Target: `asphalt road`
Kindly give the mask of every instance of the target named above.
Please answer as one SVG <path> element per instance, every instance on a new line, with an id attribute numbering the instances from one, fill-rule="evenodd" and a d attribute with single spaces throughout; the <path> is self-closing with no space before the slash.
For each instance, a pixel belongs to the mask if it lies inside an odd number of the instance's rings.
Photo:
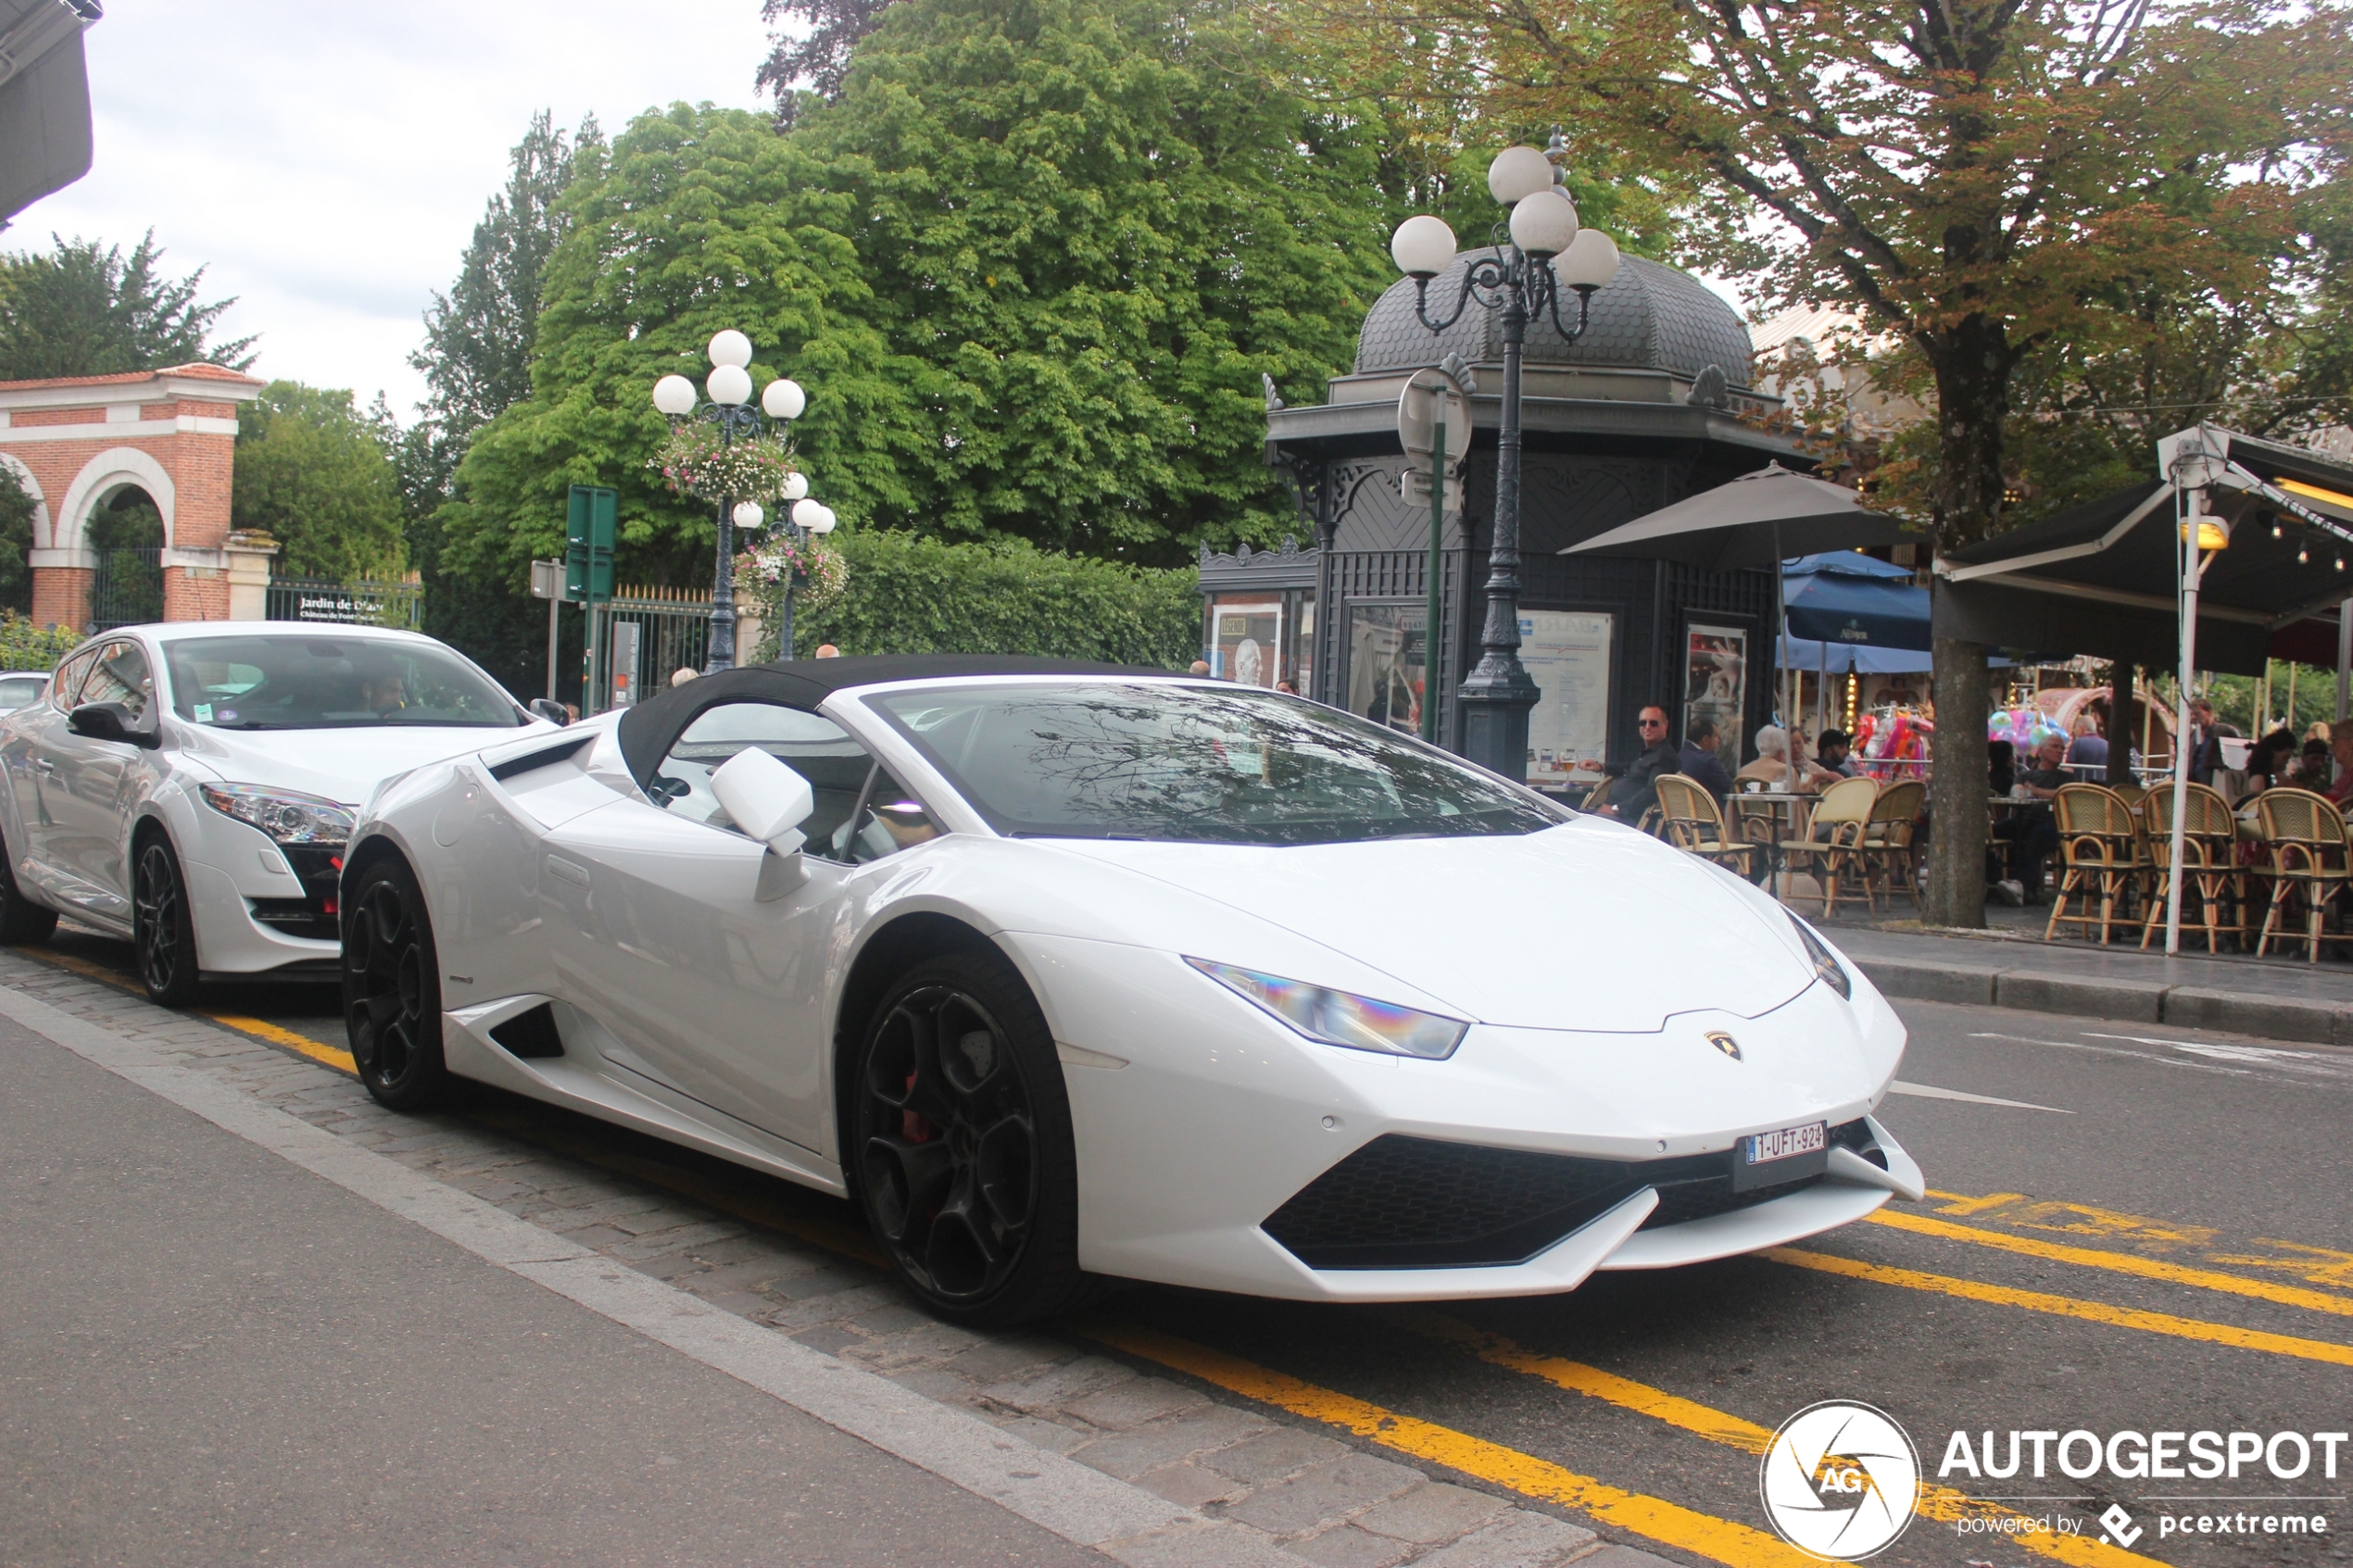
<path id="1" fill-rule="evenodd" d="M 1757 1437 L 1816 1400 L 1860 1400 L 1887 1411 L 1911 1435 L 1931 1481 L 2015 1516 L 2068 1518 L 2082 1535 L 2041 1545 L 1925 1516 L 1875 1562 L 1955 1565 L 2103 1562 L 2098 1514 L 2118 1504 L 2138 1556 L 2183 1565 L 2344 1562 L 2353 1442 L 2291 1479 L 2252 1462 L 2214 1480 L 1943 1474 L 1954 1433 L 1994 1434 L 1997 1461 L 2015 1432 L 2327 1434 L 2353 1428 L 2353 1218 L 2346 1200 L 2353 1053 L 2086 1020 L 1905 1003 L 1912 1050 L 1882 1118 L 1929 1173 L 1931 1198 L 1779 1253 L 1664 1273 L 1600 1275 L 1571 1297 L 1421 1311 L 1305 1307 L 1151 1287 L 1122 1292 L 1107 1311 L 1134 1330 L 1165 1332 L 1218 1354 L 1177 1369 L 1227 1403 L 1273 1397 L 1310 1425 L 1346 1400 L 1456 1436 L 1454 1480 L 1504 1497 L 1542 1492 L 1527 1478 L 1551 1465 L 1717 1520 L 1759 1527 Z M 766 1517 L 739 1493 L 741 1450 L 696 1436 L 732 1420 L 727 1395 L 604 1344 L 574 1366 L 542 1365 L 524 1326 L 554 1308 L 452 1295 L 396 1235 L 327 1247 L 301 1217 L 218 1233 L 168 1198 L 208 1170 L 120 1160 L 69 1204 L 24 1173 L 77 1169 L 75 1150 L 146 1148 L 153 1136 L 118 1086 L 81 1115 L 25 1115 L 24 1106 L 79 1102 L 86 1085 L 0 1083 L 0 1202 L 50 1220 L 9 1223 L 45 1260 L 0 1282 L 0 1316 L 42 1323 L 91 1349 L 70 1396 L 34 1409 L 12 1392 L 0 1424 L 11 1495 L 55 1489 L 78 1519 L 120 1514 L 125 1543 L 174 1540 L 140 1511 L 220 1541 L 251 1539 L 199 1519 L 240 1495 L 214 1485 L 223 1451 L 272 1474 L 290 1520 L 328 1542 L 363 1509 L 396 1517 L 406 1482 L 371 1501 L 387 1446 L 288 1483 L 296 1448 L 332 1456 L 360 1397 L 343 1378 L 464 1342 L 497 1347 L 380 1407 L 453 1436 L 452 1475 L 490 1462 L 500 1497 L 541 1493 L 539 1547 L 624 1515 L 647 1534 L 614 1537 L 613 1561 L 690 1516 L 700 1522 L 668 1555 L 685 1562 Z M 800 1235 L 855 1225 L 847 1207 L 512 1098 L 484 1093 L 465 1112 L 483 1126 L 659 1185 L 745 1194 L 738 1215 L 779 1215 Z M 342 1046 L 333 996 L 317 988 L 241 987 L 207 996 L 202 1010 L 314 1060 Z M 159 1375 L 195 1323 L 251 1349 L 265 1399 Z M 848 1452 L 808 1473 L 784 1509 L 819 1512 L 871 1477 Z M 242 1283 L 266 1274 L 316 1308 L 291 1339 L 248 1311 Z M 2196 1519 L 2271 1512 L 2325 1517 L 2322 1535 L 2197 1534 Z M 66 932 L 45 956 L 121 985 L 127 955 L 120 946 Z M 598 1512 L 576 1477 L 626 1473 L 629 1506 Z M 1004 1523 L 956 1561 L 1012 1560 L 1025 1546 Z M 1701 1535 L 1638 1543 L 1681 1562 L 1737 1560 L 1692 1547 Z M 0 1561 L 39 1560 L 40 1527 L 0 1533 Z M 904 1536 L 883 1536 L 872 1561 L 932 1561 Z M 644 1470 L 655 1449 L 709 1473 L 693 1480 Z M 1237 1366 L 1294 1380 L 1312 1393 L 1271 1396 Z M 200 1459 L 194 1417 L 233 1411 Z M 268 1180 L 229 1170 L 216 1179 L 253 1182 L 258 1213 L 273 1213 Z M 106 1453 L 136 1458 L 136 1477 L 107 1480 Z M 129 1208 L 137 1222 L 90 1231 L 90 1214 Z M 954 1509 L 915 1488 L 910 1517 Z M 170 1282 L 208 1279 L 197 1309 Z"/>

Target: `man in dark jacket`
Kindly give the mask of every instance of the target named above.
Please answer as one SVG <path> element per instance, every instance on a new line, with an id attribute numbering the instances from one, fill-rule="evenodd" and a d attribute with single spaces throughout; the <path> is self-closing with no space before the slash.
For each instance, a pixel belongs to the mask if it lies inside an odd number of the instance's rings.
<path id="1" fill-rule="evenodd" d="M 1680 771 L 1705 789 L 1721 804 L 1731 792 L 1732 782 L 1718 755 L 1721 734 L 1713 721 L 1703 717 L 1691 720 L 1680 756 Z"/>
<path id="2" fill-rule="evenodd" d="M 1661 774 L 1680 772 L 1680 755 L 1667 739 L 1667 716 L 1662 706 L 1646 704 L 1638 713 L 1638 732 L 1643 749 L 1622 773 L 1604 769 L 1617 779 L 1601 811 L 1630 824 L 1639 823 L 1644 812 L 1656 804 L 1655 778 Z M 1599 765 L 1589 763 L 1579 765 L 1592 769 Z"/>

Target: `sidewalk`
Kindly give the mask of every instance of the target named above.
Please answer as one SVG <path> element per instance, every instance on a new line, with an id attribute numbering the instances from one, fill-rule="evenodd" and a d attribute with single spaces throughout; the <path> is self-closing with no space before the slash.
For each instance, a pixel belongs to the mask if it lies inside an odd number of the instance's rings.
<path id="1" fill-rule="evenodd" d="M 2279 1040 L 2353 1047 L 2353 968 L 2337 962 L 2226 954 L 2184 951 L 2178 959 L 2139 950 L 2136 938 L 2107 948 L 2079 940 L 2042 941 L 2043 909 L 1988 909 L 1988 920 L 1998 922 L 1982 932 L 1939 931 L 1900 920 L 1827 926 L 1826 933 L 1887 997 L 2086 1016 L 2247 1035 Z M 1799 897 L 1791 906 L 1804 915 L 1812 900 Z"/>

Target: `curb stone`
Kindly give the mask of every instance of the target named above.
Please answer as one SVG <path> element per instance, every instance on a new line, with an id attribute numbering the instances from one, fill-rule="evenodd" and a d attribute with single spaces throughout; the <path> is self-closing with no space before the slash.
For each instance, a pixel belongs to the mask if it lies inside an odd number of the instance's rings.
<path id="1" fill-rule="evenodd" d="M 1911 959 L 1854 958 L 1849 959 L 1887 997 L 1972 1006 L 2000 1006 L 2057 1014 L 2165 1024 L 2284 1041 L 2353 1047 L 2353 1005 L 2228 989 L 2110 977 L 2079 977 L 2046 970 L 2004 969 L 1994 965 L 1931 963 Z"/>

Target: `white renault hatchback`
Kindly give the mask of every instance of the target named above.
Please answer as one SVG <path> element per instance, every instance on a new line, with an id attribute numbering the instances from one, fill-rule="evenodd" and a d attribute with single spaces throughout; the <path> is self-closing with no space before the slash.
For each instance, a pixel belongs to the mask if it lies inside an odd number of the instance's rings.
<path id="1" fill-rule="evenodd" d="M 60 915 L 133 942 L 142 980 L 154 999 L 177 1006 L 192 1000 L 201 975 L 333 979 L 339 949 L 337 887 L 348 829 L 380 780 L 551 722 L 519 706 L 485 672 L 441 643 L 415 633 L 312 623 L 211 621 L 143 625 L 112 630 L 83 644 L 61 662 L 46 696 L 0 719 L 0 943 L 45 941 Z"/>

